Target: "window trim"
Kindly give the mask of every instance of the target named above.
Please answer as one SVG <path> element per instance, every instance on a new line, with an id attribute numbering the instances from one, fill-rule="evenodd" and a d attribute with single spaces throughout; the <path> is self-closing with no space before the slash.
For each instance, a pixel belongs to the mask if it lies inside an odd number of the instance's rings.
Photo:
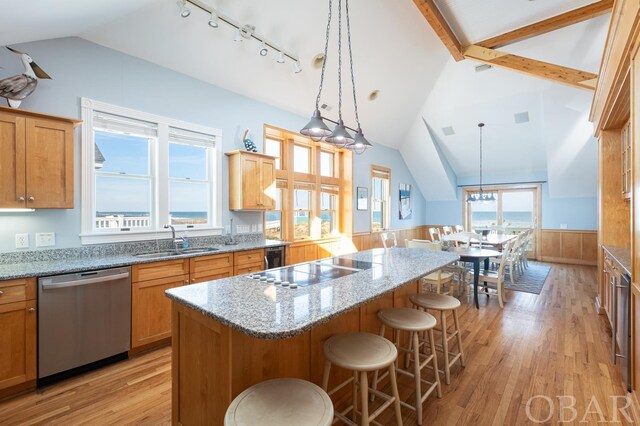
<path id="1" fill-rule="evenodd" d="M 222 130 L 190 123 L 98 101 L 82 97 L 81 102 L 82 129 L 81 148 L 81 231 L 80 236 L 82 245 L 91 244 L 166 239 L 171 231 L 160 228 L 161 224 L 156 222 L 156 229 L 123 233 L 93 232 L 93 216 L 95 209 L 95 195 L 93 166 L 95 159 L 93 128 L 93 111 L 99 111 L 145 121 L 158 123 L 158 146 L 162 140 L 169 144 L 169 128 L 174 127 L 210 135 L 215 138 L 215 143 L 210 152 L 213 157 L 211 166 L 215 168 L 211 176 L 211 189 L 216 192 L 211 201 L 211 225 L 206 228 L 187 228 L 183 225 L 175 228 L 189 231 L 190 236 L 220 235 L 223 233 L 222 220 Z M 167 167 L 157 167 L 156 174 L 152 178 L 154 184 L 152 197 L 154 205 L 152 211 L 168 211 L 168 188 L 169 180 Z M 155 166 L 168 163 L 168 144 L 167 150 L 156 147 Z M 167 191 L 163 194 L 157 188 L 160 181 L 166 181 Z M 158 221 L 157 212 L 154 220 Z"/>

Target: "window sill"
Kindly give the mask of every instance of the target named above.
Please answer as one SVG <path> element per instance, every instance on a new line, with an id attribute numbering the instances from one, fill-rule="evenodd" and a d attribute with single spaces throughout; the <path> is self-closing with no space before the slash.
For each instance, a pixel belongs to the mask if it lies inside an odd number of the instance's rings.
<path id="1" fill-rule="evenodd" d="M 170 238 L 172 232 L 168 230 L 160 230 L 156 231 L 144 231 L 121 233 L 104 233 L 80 234 L 81 244 L 86 245 L 121 242 L 130 242 L 150 240 L 157 240 Z M 215 228 L 179 230 L 176 233 L 188 232 L 189 237 L 212 236 L 222 235 L 224 227 L 213 227 Z"/>

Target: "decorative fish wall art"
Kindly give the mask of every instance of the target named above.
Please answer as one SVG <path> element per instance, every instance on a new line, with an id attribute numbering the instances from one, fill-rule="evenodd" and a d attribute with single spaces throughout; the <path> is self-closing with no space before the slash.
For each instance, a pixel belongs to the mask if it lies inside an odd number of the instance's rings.
<path id="1" fill-rule="evenodd" d="M 0 97 L 7 99 L 8 105 L 13 108 L 18 108 L 23 100 L 33 93 L 36 88 L 38 83 L 38 79 L 51 79 L 51 77 L 38 66 L 28 54 L 9 47 L 7 49 L 20 56 L 24 67 L 24 73 L 3 79 L 0 79 Z"/>

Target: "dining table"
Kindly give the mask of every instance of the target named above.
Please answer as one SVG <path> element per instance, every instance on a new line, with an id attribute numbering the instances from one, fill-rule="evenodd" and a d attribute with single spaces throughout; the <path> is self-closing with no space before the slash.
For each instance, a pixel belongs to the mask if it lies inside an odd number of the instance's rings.
<path id="1" fill-rule="evenodd" d="M 489 234 L 483 237 L 479 240 L 472 237 L 469 242 L 472 244 L 478 244 L 490 246 L 494 248 L 499 251 L 502 251 L 504 245 L 508 242 L 518 237 L 518 235 L 512 234 L 504 234 Z M 467 236 L 464 236 L 457 233 L 447 235 L 443 235 L 442 238 L 443 241 L 453 241 L 465 243 L 469 240 Z"/>
<path id="2" fill-rule="evenodd" d="M 476 247 L 453 247 L 448 251 L 458 254 L 461 262 L 472 263 L 474 272 L 474 302 L 477 309 L 479 309 L 478 291 L 480 268 L 480 262 L 483 261 L 485 271 L 489 270 L 490 259 L 492 258 L 501 256 L 500 251 Z"/>

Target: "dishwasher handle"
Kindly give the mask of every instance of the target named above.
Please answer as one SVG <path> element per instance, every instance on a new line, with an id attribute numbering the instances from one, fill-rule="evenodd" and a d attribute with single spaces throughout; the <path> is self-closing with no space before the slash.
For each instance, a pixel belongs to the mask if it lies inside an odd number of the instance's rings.
<path id="1" fill-rule="evenodd" d="M 128 278 L 131 274 L 129 272 L 120 273 L 93 278 L 74 280 L 52 283 L 42 283 L 42 289 L 45 290 L 55 289 L 80 286 L 110 281 Z"/>

